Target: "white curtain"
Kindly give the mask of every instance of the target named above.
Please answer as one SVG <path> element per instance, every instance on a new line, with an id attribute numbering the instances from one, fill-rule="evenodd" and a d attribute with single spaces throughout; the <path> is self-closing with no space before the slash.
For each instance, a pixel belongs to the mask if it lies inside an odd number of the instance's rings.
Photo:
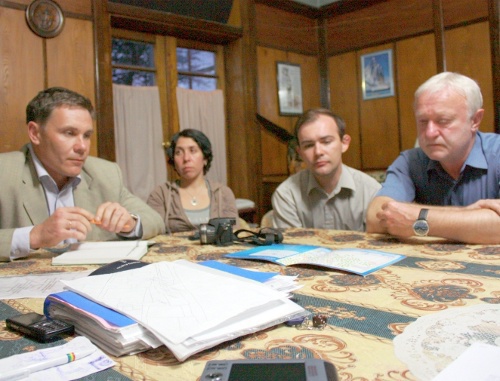
<path id="1" fill-rule="evenodd" d="M 167 181 L 167 171 L 164 150 L 162 145 L 163 139 L 159 93 L 158 87 L 142 87 L 119 85 L 113 84 L 114 124 L 116 155 L 116 160 L 122 171 L 127 188 L 134 194 L 145 201 L 152 190 L 158 185 Z"/>
<path id="2" fill-rule="evenodd" d="M 222 90 L 208 91 L 203 91 L 191 90 L 177 87 L 177 98 L 179 114 L 180 128 L 181 130 L 189 128 L 197 129 L 203 132 L 209 139 L 212 145 L 213 159 L 211 167 L 206 177 L 227 185 L 226 143 L 225 132 L 225 124 L 224 101 Z"/>

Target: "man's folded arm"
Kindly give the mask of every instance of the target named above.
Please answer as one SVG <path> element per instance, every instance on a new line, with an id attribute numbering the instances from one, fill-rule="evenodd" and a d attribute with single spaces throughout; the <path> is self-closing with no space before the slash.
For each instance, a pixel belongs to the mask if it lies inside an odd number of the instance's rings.
<path id="1" fill-rule="evenodd" d="M 466 207 L 456 207 L 452 208 L 448 207 L 438 208 L 435 207 L 430 210 L 428 217 L 429 229 L 429 235 L 441 237 L 456 241 L 473 244 L 500 244 L 500 216 L 495 210 L 488 208 L 470 209 Z"/>

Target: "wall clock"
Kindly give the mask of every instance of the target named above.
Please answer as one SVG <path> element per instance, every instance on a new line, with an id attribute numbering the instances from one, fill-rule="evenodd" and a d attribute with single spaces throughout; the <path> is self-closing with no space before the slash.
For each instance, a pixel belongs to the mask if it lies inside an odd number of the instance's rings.
<path id="1" fill-rule="evenodd" d="M 51 0 L 35 0 L 26 8 L 26 19 L 28 24 L 32 31 L 41 37 L 50 38 L 57 36 L 62 30 L 64 23 L 64 15 L 59 5 L 55 2 Z"/>

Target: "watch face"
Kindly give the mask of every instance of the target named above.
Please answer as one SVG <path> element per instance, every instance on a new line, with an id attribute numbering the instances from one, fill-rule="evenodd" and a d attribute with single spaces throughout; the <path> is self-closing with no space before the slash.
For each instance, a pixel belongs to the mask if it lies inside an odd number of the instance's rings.
<path id="1" fill-rule="evenodd" d="M 428 224 L 426 220 L 417 220 L 414 224 L 413 226 L 414 232 L 417 236 L 426 236 L 429 230 L 429 228 Z"/>

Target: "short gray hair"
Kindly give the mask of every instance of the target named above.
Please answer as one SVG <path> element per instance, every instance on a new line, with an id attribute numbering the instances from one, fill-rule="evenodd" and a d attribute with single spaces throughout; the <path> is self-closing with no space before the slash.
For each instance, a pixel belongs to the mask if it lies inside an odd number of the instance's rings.
<path id="1" fill-rule="evenodd" d="M 414 106 L 421 95 L 425 93 L 434 93 L 442 90 L 448 88 L 464 96 L 468 110 L 469 117 L 472 117 L 483 105 L 483 99 L 480 88 L 476 81 L 468 77 L 458 73 L 450 72 L 442 72 L 430 78 L 417 89 L 414 95 L 415 102 Z"/>

